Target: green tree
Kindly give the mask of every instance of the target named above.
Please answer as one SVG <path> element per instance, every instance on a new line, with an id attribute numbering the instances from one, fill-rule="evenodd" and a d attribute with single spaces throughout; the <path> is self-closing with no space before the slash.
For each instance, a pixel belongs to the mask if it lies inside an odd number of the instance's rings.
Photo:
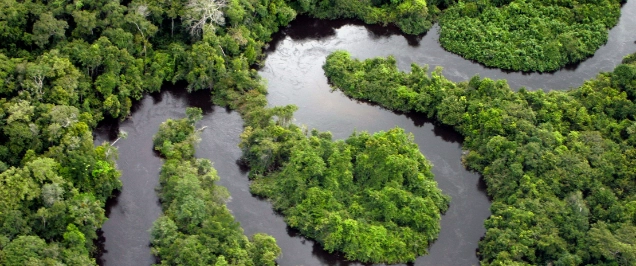
<path id="1" fill-rule="evenodd" d="M 54 18 L 53 14 L 47 12 L 40 14 L 39 20 L 33 24 L 33 39 L 36 45 L 44 48 L 48 44 L 51 37 L 59 40 L 65 38 L 65 31 L 68 27 L 68 23 L 62 20 L 58 20 Z"/>
<path id="2" fill-rule="evenodd" d="M 225 189 L 214 184 L 219 178 L 210 161 L 205 159 L 194 159 L 194 147 L 198 132 L 193 125 L 202 118 L 202 111 L 197 108 L 187 108 L 186 113 L 187 117 L 179 120 L 168 120 L 160 125 L 159 131 L 153 138 L 155 149 L 167 158 L 160 175 L 161 188 L 160 193 L 164 215 L 156 220 L 151 231 L 153 253 L 161 258 L 163 264 L 198 265 L 258 265 L 276 265 L 275 260 L 282 252 L 271 236 L 260 234 L 254 235 L 252 241 L 245 237 L 241 228 L 224 204 L 228 195 Z"/>
<path id="3" fill-rule="evenodd" d="M 618 73 L 603 73 L 578 88 L 563 92 L 530 92 L 524 89 L 514 93 L 505 82 L 474 77 L 467 82 L 450 82 L 437 71 L 429 77 L 416 65 L 409 74 L 397 70 L 395 59 L 374 58 L 362 61 L 352 59 L 346 52 L 335 52 L 328 57 L 324 69 L 332 84 L 351 97 L 377 102 L 388 108 L 403 111 L 418 111 L 454 128 L 465 137 L 463 148 L 469 150 L 463 159 L 466 166 L 483 174 L 492 200 L 491 217 L 485 221 L 486 235 L 478 244 L 481 263 L 491 265 L 532 265 L 550 263 L 557 265 L 595 264 L 630 265 L 633 261 L 634 193 L 629 184 L 634 181 L 632 167 L 633 142 L 629 134 L 635 118 L 633 114 L 634 103 L 628 96 L 629 70 L 633 62 L 616 68 Z M 375 217 L 390 217 L 404 223 L 416 215 L 396 211 L 403 203 L 415 211 L 419 203 L 404 201 L 403 193 L 389 187 L 369 194 L 376 202 L 368 200 Z M 375 161 L 370 156 L 356 158 L 356 162 L 375 162 L 359 170 L 364 173 L 383 170 L 393 160 Z M 349 220 L 346 224 L 358 237 L 366 235 L 360 224 Z M 408 160 L 400 160 L 394 172 L 407 176 Z M 329 237 L 329 246 L 342 244 L 342 233 Z M 349 203 L 349 210 L 358 210 L 358 206 Z M 333 221 L 347 221 L 338 216 Z M 421 209 L 415 213 L 427 213 Z M 372 245 L 367 250 L 376 250 Z"/>

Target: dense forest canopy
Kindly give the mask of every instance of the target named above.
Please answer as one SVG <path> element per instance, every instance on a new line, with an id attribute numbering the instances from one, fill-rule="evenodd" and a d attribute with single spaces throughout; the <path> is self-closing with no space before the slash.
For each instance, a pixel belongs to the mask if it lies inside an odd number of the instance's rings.
<path id="1" fill-rule="evenodd" d="M 270 197 L 287 216 L 287 221 L 331 250 L 343 250 L 353 259 L 368 261 L 406 261 L 422 253 L 439 232 L 439 213 L 446 209 L 448 201 L 433 184 L 428 165 L 405 134 L 397 129 L 377 135 L 356 134 L 346 141 L 332 141 L 326 132 L 308 135 L 290 122 L 294 106 L 266 109 L 265 87 L 253 69 L 263 61 L 263 48 L 273 33 L 302 13 L 321 18 L 357 18 L 369 23 L 394 24 L 410 35 L 426 32 L 438 18 L 442 21 L 441 43 L 448 49 L 486 64 L 509 69 L 548 71 L 589 56 L 606 39 L 607 29 L 617 23 L 619 0 L 577 1 L 466 1 L 458 3 L 452 0 L 285 0 L 79 1 L 0 0 L 0 161 L 0 265 L 94 265 L 96 231 L 105 222 L 104 203 L 121 184 L 115 163 L 117 150 L 109 143 L 94 147 L 91 132 L 103 118 L 126 119 L 133 102 L 149 92 L 157 92 L 165 82 L 187 81 L 189 90 L 211 89 L 215 103 L 240 111 L 247 125 L 242 146 L 255 179 L 254 192 Z M 504 82 L 476 78 L 467 83 L 452 84 L 437 72 L 431 77 L 415 66 L 411 74 L 398 73 L 392 61 L 349 62 L 341 54 L 339 63 L 357 69 L 357 76 L 337 68 L 326 71 L 334 83 L 351 88 L 350 95 L 380 102 L 392 109 L 423 112 L 455 127 L 466 136 L 467 165 L 485 175 L 494 200 L 493 215 L 487 222 L 488 232 L 479 249 L 484 263 L 531 263 L 553 261 L 562 265 L 584 263 L 630 263 L 634 257 L 634 175 L 633 102 L 636 89 L 634 55 L 612 73 L 604 74 L 569 93 L 510 92 Z M 153 251 L 167 263 L 271 264 L 279 252 L 272 238 L 258 234 L 249 242 L 222 203 L 222 190 L 213 184 L 216 176 L 208 161 L 192 158 L 193 122 L 197 111 L 189 111 L 190 119 L 168 122 L 155 143 L 167 160 L 161 177 L 166 214 L 153 229 Z M 357 159 L 374 152 L 365 143 L 387 141 L 405 148 L 383 154 L 410 162 L 395 182 L 375 180 L 381 185 L 346 196 L 328 194 L 324 188 L 332 185 L 326 175 L 332 167 L 342 167 L 355 177 L 363 167 Z M 294 151 L 306 146 L 320 172 L 292 206 L 271 193 L 280 189 L 276 182 L 296 181 L 293 171 L 309 171 Z M 302 208 L 317 210 L 328 206 L 312 199 L 337 201 L 343 208 L 326 210 L 331 220 L 307 215 Z M 354 226 L 361 236 L 369 236 L 355 247 L 339 233 L 338 225 Z M 404 216 L 396 210 L 420 210 L 425 223 Z M 223 238 L 233 244 L 219 245 L 216 225 L 231 227 Z M 334 226 L 329 237 L 309 227 L 317 224 Z M 192 217 L 171 209 L 171 205 L 193 207 Z M 382 213 L 370 211 L 372 202 L 388 208 Z M 490 48 L 490 36 L 508 42 Z M 542 42 L 559 28 L 557 42 Z M 350 190 L 366 184 L 352 182 L 340 192 Z M 394 243 L 404 249 L 394 250 L 381 248 Z M 515 31 L 527 24 L 534 31 Z M 359 203 L 355 211 L 343 203 Z M 170 136 L 172 125 L 181 133 Z M 195 198 L 177 191 L 188 189 Z M 523 37 L 537 45 L 525 45 Z M 466 43 L 474 50 L 461 50 Z M 492 48 L 506 53 L 492 54 Z"/>
<path id="2" fill-rule="evenodd" d="M 620 4 L 626 0 L 562 0 L 556 1 L 534 0 L 466 0 L 452 6 L 445 10 L 440 22 L 440 42 L 445 49 L 471 60 L 475 60 L 488 66 L 518 71 L 555 71 L 571 63 L 577 63 L 592 55 L 599 47 L 607 42 L 609 28 L 615 26 L 620 16 Z"/>
<path id="3" fill-rule="evenodd" d="M 262 59 L 262 46 L 281 25 L 287 25 L 297 13 L 282 1 L 230 1 L 222 5 L 205 5 L 206 1 L 131 1 L 123 3 L 118 1 L 24 1 L 2 0 L 0 6 L 0 87 L 2 110 L 0 114 L 0 196 L 0 264 L 13 265 L 90 265 L 95 264 L 93 240 L 97 237 L 96 231 L 105 222 L 104 203 L 121 184 L 115 164 L 116 151 L 109 143 L 94 148 L 91 131 L 105 116 L 123 119 L 129 114 L 132 101 L 140 99 L 144 93 L 159 90 L 163 82 L 183 80 L 189 82 L 191 89 L 214 88 L 220 102 L 249 89 L 262 89 L 254 71 L 248 67 Z M 203 9 L 213 13 L 221 8 L 224 20 L 203 19 L 205 25 L 197 25 L 194 21 L 201 21 Z"/>
<path id="4" fill-rule="evenodd" d="M 449 198 L 441 193 L 430 171 L 431 165 L 420 152 L 411 135 L 405 134 L 403 130 L 396 128 L 386 132 L 354 134 L 344 141 L 332 141 L 330 133 L 320 133 L 314 130 L 309 137 L 298 126 L 281 123 L 284 119 L 260 128 L 248 127 L 242 135 L 241 147 L 244 153 L 244 158 L 252 168 L 251 176 L 255 178 L 251 187 L 252 193 L 271 199 L 275 209 L 281 211 L 290 227 L 299 229 L 303 235 L 317 240 L 328 251 L 342 251 L 349 260 L 391 263 L 413 261 L 418 256 L 426 253 L 429 243 L 436 239 L 440 229 L 440 212 L 444 212 L 448 207 Z"/>
<path id="5" fill-rule="evenodd" d="M 522 88 L 519 92 L 513 92 L 504 80 L 495 81 L 474 76 L 469 82 L 453 83 L 441 75 L 441 69 L 437 69 L 429 76 L 426 68 L 413 65 L 410 73 L 399 72 L 394 58 L 378 58 L 361 61 L 353 59 L 345 52 L 335 52 L 328 57 L 324 69 L 332 84 L 350 97 L 375 102 L 389 109 L 422 113 L 447 125 L 454 126 L 465 138 L 463 145 L 469 152 L 464 159 L 467 166 L 483 175 L 493 202 L 491 209 L 492 215 L 485 223 L 488 232 L 479 245 L 479 255 L 483 265 L 636 265 L 636 110 L 636 54 L 629 56 L 613 72 L 600 74 L 580 87 L 566 92 L 554 91 L 547 93 L 541 90 L 530 92 Z"/>
<path id="6" fill-rule="evenodd" d="M 275 260 L 281 252 L 273 237 L 263 234 L 255 234 L 250 241 L 244 236 L 241 228 L 225 205 L 225 200 L 229 195 L 226 189 L 215 184 L 219 177 L 209 160 L 194 158 L 195 145 L 199 142 L 198 134 L 200 130 L 195 129 L 195 124 L 201 117 L 201 110 L 197 108 L 187 108 L 187 117 L 179 120 L 169 119 L 160 125 L 159 130 L 153 139 L 155 149 L 166 159 L 160 174 L 160 199 L 165 213 L 155 221 L 151 232 L 152 236 L 153 253 L 161 259 L 161 265 L 250 265 L 255 266 L 276 265 Z"/>

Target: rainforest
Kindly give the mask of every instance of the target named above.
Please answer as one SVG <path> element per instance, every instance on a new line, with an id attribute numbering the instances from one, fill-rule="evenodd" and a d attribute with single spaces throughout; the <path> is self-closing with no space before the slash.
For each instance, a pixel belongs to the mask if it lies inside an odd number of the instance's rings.
<path id="1" fill-rule="evenodd" d="M 428 257 L 443 256 L 445 262 L 428 262 L 441 265 L 636 265 L 636 40 L 633 1 L 619 0 L 574 1 L 492 0 L 178 0 L 81 1 L 0 0 L 0 265 L 309 265 L 347 263 L 412 263 Z M 530 90 L 507 81 L 464 72 L 458 79 L 430 55 L 406 68 L 420 52 L 400 52 L 368 45 L 403 37 L 410 48 L 437 50 L 436 54 L 455 54 L 456 61 L 488 71 L 518 71 L 540 78 L 573 76 L 566 69 L 594 69 L 576 85 Z M 419 127 L 409 131 L 397 122 L 387 126 L 358 129 L 337 121 L 359 106 L 410 119 Z M 444 149 L 431 152 L 432 140 L 422 141 L 416 131 L 429 124 L 447 142 L 457 143 L 455 163 L 472 176 L 450 178 Z M 461 236 L 464 229 L 450 225 L 450 219 L 471 221 L 478 237 L 451 241 L 445 227 Z M 316 46 L 342 43 L 339 38 L 355 38 L 359 26 L 368 42 L 352 41 L 352 52 Z M 453 207 L 472 202 L 486 208 L 479 216 L 462 218 Z M 440 255 L 437 243 L 446 247 L 469 247 L 466 255 Z M 304 120 L 305 112 L 319 113 L 323 110 L 335 110 L 325 121 Z M 331 97 L 338 97 L 337 104 L 308 91 L 327 82 L 331 88 L 319 87 Z M 294 243 L 313 243 L 308 255 L 294 255 Z M 297 60 L 298 65 L 276 65 L 276 51 L 286 51 L 282 57 Z M 358 122 L 369 126 L 384 118 L 363 112 Z M 300 91 L 283 94 L 289 102 L 278 100 L 285 83 Z M 318 102 L 314 109 L 298 94 L 308 94 Z M 465 196 L 472 188 L 487 204 Z M 429 38 L 436 38 L 432 47 L 419 46 Z M 461 182 L 484 183 L 467 189 Z M 448 180 L 452 180 L 459 191 L 448 190 Z M 299 42 L 290 52 L 284 49 L 291 42 Z M 156 208 L 150 215 L 135 210 Z M 294 59 L 300 53 L 309 59 Z"/>

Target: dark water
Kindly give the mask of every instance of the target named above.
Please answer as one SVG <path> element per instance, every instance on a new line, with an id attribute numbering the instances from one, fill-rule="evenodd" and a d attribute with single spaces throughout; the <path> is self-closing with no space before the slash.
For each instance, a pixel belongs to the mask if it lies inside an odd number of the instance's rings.
<path id="1" fill-rule="evenodd" d="M 337 92 L 331 92 L 321 68 L 326 56 L 334 50 L 345 49 L 358 58 L 393 55 L 397 58 L 400 68 L 407 71 L 411 62 L 444 67 L 444 75 L 455 81 L 465 80 L 475 74 L 493 78 L 507 78 L 512 87 L 563 89 L 581 84 L 601 71 L 609 71 L 619 63 L 622 57 L 636 50 L 636 1 L 629 1 L 623 8 L 620 24 L 611 30 L 608 43 L 591 58 L 576 66 L 549 74 L 537 74 L 507 73 L 499 70 L 486 68 L 445 51 L 437 44 L 437 27 L 423 37 L 402 36 L 391 27 L 365 26 L 353 21 L 324 21 L 300 18 L 278 34 L 268 49 L 268 57 L 260 73 L 268 82 L 270 105 L 296 104 L 299 108 L 294 122 L 324 131 L 331 131 L 335 138 L 346 138 L 355 130 L 380 131 L 399 126 L 412 133 L 422 152 L 434 164 L 433 171 L 441 189 L 452 198 L 450 209 L 442 218 L 442 230 L 437 241 L 431 246 L 429 255 L 418 258 L 414 265 L 475 265 L 479 263 L 474 251 L 485 230 L 482 223 L 490 214 L 489 203 L 478 175 L 466 171 L 461 164 L 461 137 L 449 128 L 437 125 L 417 115 L 397 114 L 369 104 L 356 102 Z M 117 197 L 107 204 L 108 220 L 103 226 L 102 243 L 104 252 L 100 258 L 101 265 L 151 265 L 156 259 L 150 255 L 149 230 L 153 221 L 162 213 L 155 190 L 162 161 L 152 150 L 152 135 L 156 133 L 159 124 L 169 118 L 185 117 L 185 108 L 189 106 L 202 107 L 205 115 L 199 126 L 209 126 L 201 135 L 202 141 L 197 150 L 197 156 L 211 159 L 221 178 L 219 184 L 227 187 L 233 197 L 227 204 L 248 235 L 262 231 L 274 236 L 283 250 L 283 255 L 278 261 L 280 265 L 358 265 L 345 261 L 340 254 L 328 254 L 312 241 L 299 236 L 297 232 L 287 227 L 282 218 L 273 211 L 270 203 L 250 195 L 246 170 L 235 164 L 241 153 L 237 146 L 243 123 L 238 113 L 210 105 L 208 92 L 188 94 L 182 89 L 168 89 L 159 94 L 149 95 L 136 104 L 131 117 L 123 123 L 113 122 L 105 123 L 95 132 L 97 144 L 107 140 L 114 140 L 119 129 L 128 132 L 128 138 L 117 142 L 119 153 L 118 167 L 122 172 L 123 189 Z"/>

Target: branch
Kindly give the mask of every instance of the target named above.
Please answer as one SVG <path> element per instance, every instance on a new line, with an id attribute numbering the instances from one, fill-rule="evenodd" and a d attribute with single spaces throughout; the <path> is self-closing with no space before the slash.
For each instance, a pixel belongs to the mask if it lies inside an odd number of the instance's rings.
<path id="1" fill-rule="evenodd" d="M 113 146 L 119 141 L 119 140 L 123 138 L 127 138 L 128 134 L 128 133 L 122 130 L 121 130 L 118 135 L 118 138 L 110 145 Z"/>
<path id="2" fill-rule="evenodd" d="M 135 24 L 138 29 L 142 35 L 142 36 L 145 40 L 145 35 L 143 33 L 143 31 L 142 31 L 137 23 L 133 21 L 132 23 Z"/>

